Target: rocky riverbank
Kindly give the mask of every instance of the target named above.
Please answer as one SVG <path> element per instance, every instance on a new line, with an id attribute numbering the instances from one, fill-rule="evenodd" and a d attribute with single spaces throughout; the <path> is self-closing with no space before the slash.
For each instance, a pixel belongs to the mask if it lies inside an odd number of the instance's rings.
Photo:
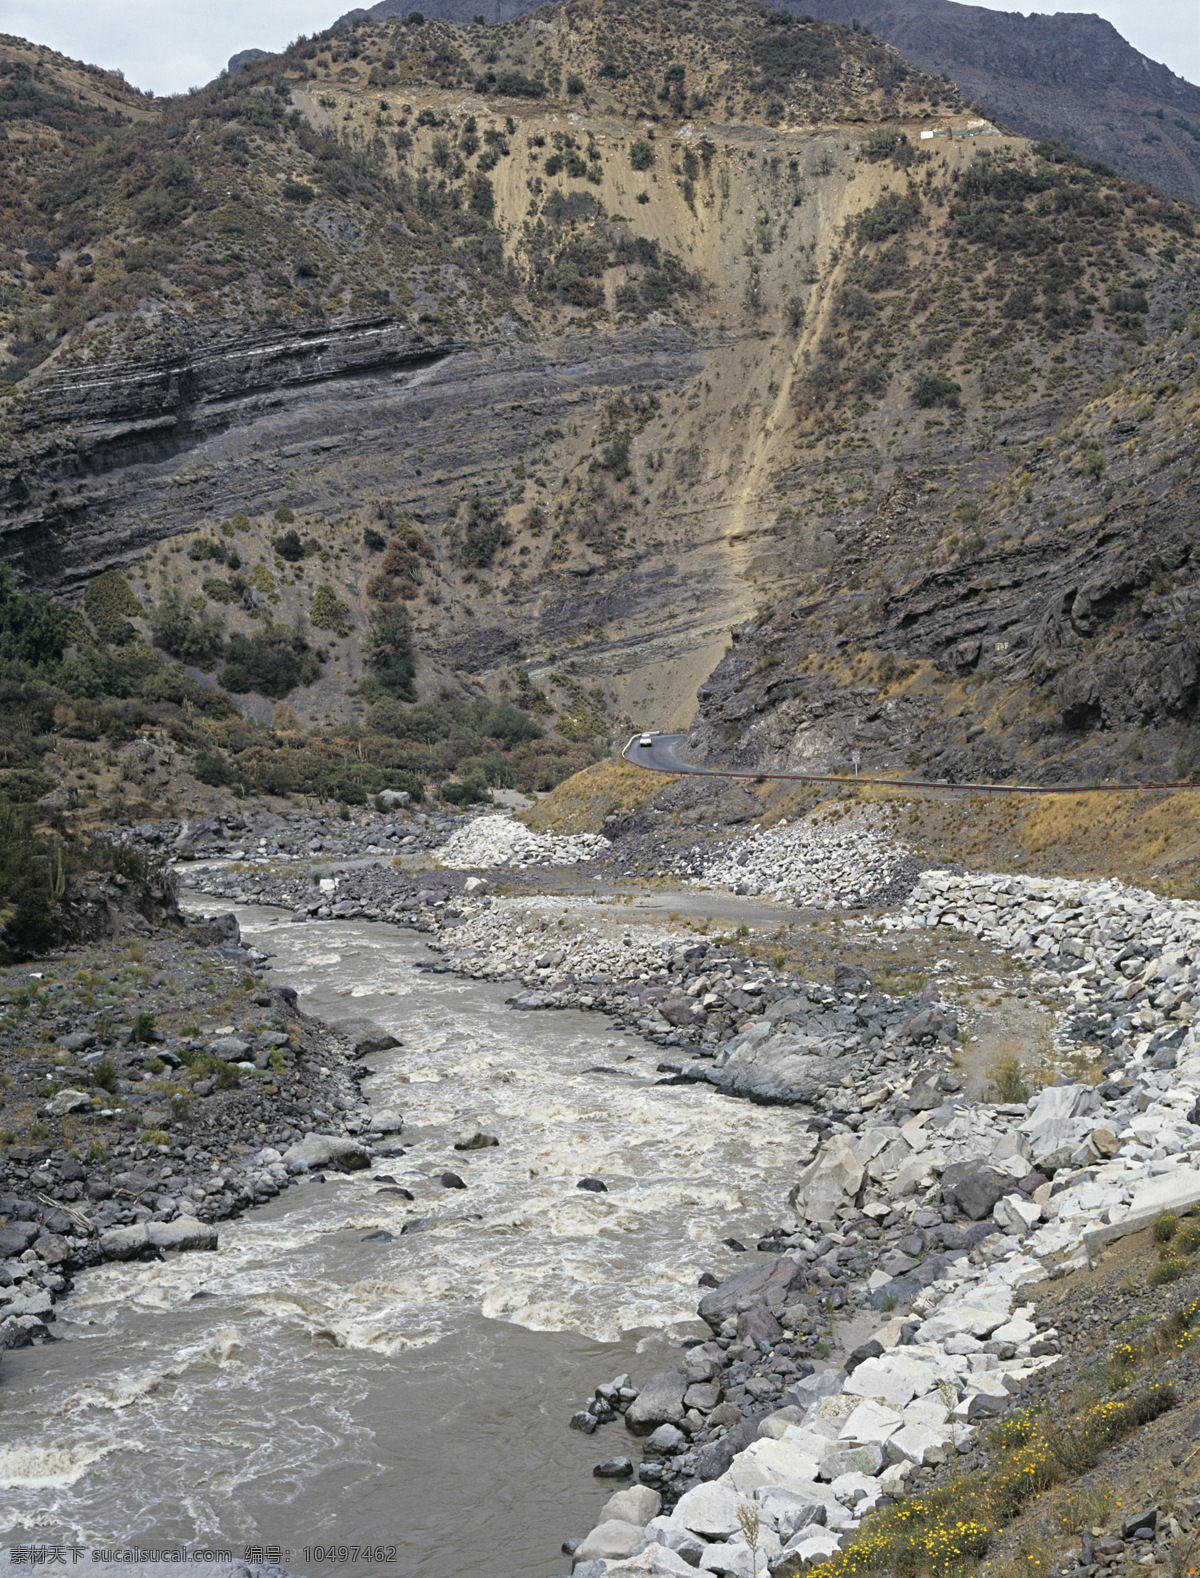
<path id="1" fill-rule="evenodd" d="M 357 1091 L 363 1073 L 353 1059 L 380 1041 L 355 1023 L 333 1030 L 300 1012 L 292 988 L 267 985 L 259 972 L 266 957 L 243 945 L 233 915 L 195 924 L 126 927 L 124 934 L 0 971 L 0 1124 L 6 1141 L 0 1175 L 0 1348 L 50 1340 L 56 1301 L 72 1287 L 72 1273 L 106 1259 L 157 1258 L 165 1252 L 216 1249 L 219 1223 L 302 1182 L 322 1181 L 322 1169 L 367 1167 L 372 1151 L 346 1131 L 353 1127 L 384 1150 L 401 1125 L 399 1115 L 365 1110 Z"/>
<path id="2" fill-rule="evenodd" d="M 982 1105 L 964 1101 L 944 1075 L 911 1083 L 902 1098 L 913 1114 L 902 1121 L 881 1102 L 857 1123 L 829 1124 L 788 1199 L 793 1214 L 766 1229 L 758 1248 L 777 1257 L 722 1282 L 698 1303 L 712 1338 L 686 1344 L 679 1365 L 634 1385 L 604 1385 L 573 1422 L 588 1430 L 623 1413 L 629 1430 L 649 1434 L 637 1479 L 653 1495 L 613 1500 L 587 1539 L 569 1542 L 576 1575 L 682 1572 L 695 1566 L 740 1578 L 756 1571 L 745 1524 L 747 1505 L 772 1574 L 788 1575 L 841 1549 L 870 1510 L 907 1491 L 949 1458 L 977 1451 L 980 1426 L 1039 1389 L 1063 1346 L 1047 1313 L 1044 1284 L 1096 1264 L 1111 1246 L 1200 1204 L 1200 1037 L 1193 1027 L 1200 907 L 1113 885 L 927 872 L 890 928 L 966 930 L 1035 964 L 1063 1001 L 1061 1046 L 1094 1046 L 1107 1060 L 1100 1080 L 1052 1083 L 1031 1100 Z M 812 1341 L 832 1303 L 894 1313 L 869 1325 L 840 1370 L 808 1370 L 822 1358 Z M 753 1036 L 770 1071 L 783 1077 L 796 1053 L 765 1014 L 729 1040 L 716 1061 L 735 1061 Z M 599 1474 L 632 1475 L 632 1461 L 617 1456 L 596 1467 Z"/>

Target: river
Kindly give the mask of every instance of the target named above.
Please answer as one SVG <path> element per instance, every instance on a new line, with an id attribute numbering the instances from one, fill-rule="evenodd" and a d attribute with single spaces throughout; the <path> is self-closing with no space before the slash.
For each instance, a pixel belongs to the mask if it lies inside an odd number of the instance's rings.
<path id="1" fill-rule="evenodd" d="M 786 1109 L 751 1108 L 700 1086 L 656 1087 L 657 1049 L 585 1012 L 517 1013 L 503 1006 L 513 987 L 412 970 L 429 952 L 417 935 L 361 921 L 292 925 L 281 911 L 233 905 L 246 937 L 275 954 L 272 977 L 297 987 L 304 1010 L 329 1019 L 361 1014 L 387 1027 L 404 1045 L 370 1059 L 369 1099 L 404 1112 L 406 1154 L 375 1163 L 416 1199 L 380 1194 L 370 1172 L 305 1183 L 221 1230 L 220 1250 L 149 1264 L 109 1264 L 83 1274 L 58 1315 L 59 1344 L 5 1354 L 1 1382 L 0 1519 L 10 1542 L 219 1546 L 278 1545 L 296 1573 L 404 1574 L 404 1578 L 541 1578 L 568 1569 L 559 1541 L 589 1529 L 612 1484 L 591 1477 L 596 1461 L 637 1447 L 618 1420 L 587 1438 L 566 1424 L 597 1384 L 627 1370 L 636 1380 L 665 1365 L 681 1337 L 701 1333 L 695 1314 L 701 1271 L 725 1275 L 752 1260 L 721 1245 L 728 1235 L 749 1243 L 780 1213 L 794 1174 L 799 1120 Z M 395 1547 L 395 1561 L 320 1559 L 316 1546 Z M 498 1147 L 458 1153 L 452 1141 L 479 1128 L 498 1137 Z M 583 1175 L 604 1179 L 607 1194 L 579 1190 Z M 443 1187 L 444 1171 L 461 1174 L 466 1190 Z M 395 1235 L 391 1242 L 361 1241 L 380 1228 Z M 430 1225 L 399 1236 L 412 1217 Z"/>

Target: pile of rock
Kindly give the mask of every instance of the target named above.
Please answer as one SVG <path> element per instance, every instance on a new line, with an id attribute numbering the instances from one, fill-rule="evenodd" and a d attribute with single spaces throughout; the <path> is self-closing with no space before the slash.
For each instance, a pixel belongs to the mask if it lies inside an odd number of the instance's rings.
<path id="1" fill-rule="evenodd" d="M 235 902 L 291 908 L 295 921 L 345 919 L 385 922 L 432 934 L 455 925 L 492 902 L 485 897 L 489 884 L 485 878 L 452 872 L 411 872 L 395 869 L 390 863 L 374 862 L 360 866 L 343 868 L 314 882 L 308 870 L 259 867 L 251 870 L 194 872 L 188 882 L 193 891 Z"/>
<path id="2" fill-rule="evenodd" d="M 883 833 L 881 814 L 860 808 L 846 818 L 834 813 L 789 824 L 785 821 L 728 844 L 718 857 L 703 865 L 691 880 L 699 887 L 724 887 L 737 894 L 763 896 L 800 905 L 833 908 L 856 904 L 890 883 L 907 852 L 894 845 Z"/>
<path id="3" fill-rule="evenodd" d="M 502 867 L 525 869 L 535 866 L 566 866 L 588 861 L 611 848 L 609 840 L 599 835 L 586 834 L 566 835 L 539 834 L 512 819 L 510 815 L 499 813 L 478 818 L 452 835 L 441 848 L 439 858 L 442 864 L 453 869 L 491 869 Z"/>
<path id="4" fill-rule="evenodd" d="M 973 1449 L 977 1426 L 999 1414 L 1039 1370 L 1056 1361 L 1055 1332 L 1041 1331 L 1019 1290 L 1043 1275 L 1036 1263 L 1016 1252 L 985 1265 L 960 1256 L 952 1272 L 914 1300 L 912 1315 L 894 1317 L 849 1358 L 841 1373 L 796 1363 L 783 1326 L 797 1320 L 809 1277 L 802 1259 L 783 1257 L 730 1278 L 702 1299 L 698 1311 L 714 1334 L 708 1342 L 690 1344 L 679 1369 L 652 1376 L 624 1407 L 626 1427 L 647 1437 L 639 1473 L 642 1484 L 612 1499 L 585 1540 L 569 1542 L 577 1578 L 630 1573 L 684 1574 L 697 1568 L 737 1578 L 753 1578 L 752 1553 L 746 1538 L 746 1510 L 757 1513 L 758 1545 L 773 1568 L 788 1571 L 831 1554 L 884 1494 L 901 1494 L 913 1475 Z M 675 1504 L 665 1516 L 657 1490 L 665 1485 Z M 617 1473 L 618 1458 L 601 1467 Z"/>
<path id="5" fill-rule="evenodd" d="M 1003 949 L 1051 962 L 1078 1007 L 1102 1007 L 1112 1024 L 1125 1019 L 1124 1029 L 1152 1030 L 1166 1023 L 1190 1024 L 1200 995 L 1200 964 L 1194 959 L 1200 940 L 1200 906 L 1162 897 L 1112 881 L 1096 883 L 1014 876 L 963 875 L 926 871 L 909 897 L 906 914 L 883 922 L 894 927 L 944 927 L 969 931 Z"/>

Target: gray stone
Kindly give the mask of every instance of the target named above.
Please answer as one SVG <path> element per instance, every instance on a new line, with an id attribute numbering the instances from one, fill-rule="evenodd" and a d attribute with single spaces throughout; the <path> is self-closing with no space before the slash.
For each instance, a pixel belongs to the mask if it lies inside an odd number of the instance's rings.
<path id="1" fill-rule="evenodd" d="M 769 1309 L 786 1305 L 789 1301 L 786 1294 L 803 1286 L 805 1281 L 805 1267 L 791 1258 L 784 1256 L 762 1265 L 733 1274 L 701 1299 L 698 1309 L 699 1316 L 715 1331 L 719 1331 L 724 1321 L 745 1311 L 760 1306 Z"/>
<path id="2" fill-rule="evenodd" d="M 225 1036 L 215 1038 L 207 1043 L 205 1050 L 208 1055 L 229 1062 L 237 1062 L 249 1060 L 252 1050 L 250 1044 L 235 1036 Z"/>
<path id="3" fill-rule="evenodd" d="M 49 1103 L 47 1109 L 50 1115 L 60 1117 L 72 1112 L 90 1108 L 92 1098 L 87 1093 L 72 1089 L 63 1089 L 56 1094 Z"/>
<path id="4" fill-rule="evenodd" d="M 43 1262 L 49 1265 L 59 1265 L 68 1260 L 72 1251 L 72 1246 L 69 1240 L 60 1234 L 51 1234 L 43 1233 L 32 1246 Z"/>
<path id="5" fill-rule="evenodd" d="M 695 1468 L 696 1477 L 703 1482 L 718 1480 L 729 1468 L 735 1456 L 752 1442 L 758 1438 L 759 1424 L 756 1419 L 743 1419 L 741 1423 L 733 1426 L 724 1437 L 706 1447 L 698 1456 Z"/>
<path id="6" fill-rule="evenodd" d="M 997 1202 L 1011 1190 L 1013 1180 L 1007 1175 L 998 1174 L 972 1162 L 952 1163 L 944 1170 L 941 1181 L 941 1192 L 943 1201 L 959 1210 L 973 1220 L 978 1221 L 990 1216 Z"/>
<path id="7" fill-rule="evenodd" d="M 685 1414 L 683 1399 L 687 1384 L 686 1377 L 680 1372 L 671 1370 L 656 1373 L 643 1385 L 637 1397 L 628 1407 L 625 1417 L 627 1428 L 635 1434 L 648 1434 L 662 1423 L 681 1424 Z"/>
<path id="8" fill-rule="evenodd" d="M 150 1245 L 163 1251 L 183 1252 L 196 1250 L 215 1251 L 218 1246 L 218 1232 L 215 1226 L 201 1222 L 195 1218 L 182 1215 L 169 1222 L 152 1221 L 146 1224 Z"/>
<path id="9" fill-rule="evenodd" d="M 397 1038 L 374 1022 L 359 1018 L 348 1018 L 332 1022 L 331 1027 L 338 1036 L 350 1042 L 353 1056 L 359 1057 L 401 1046 Z"/>
<path id="10" fill-rule="evenodd" d="M 15 1222 L 0 1228 L 0 1259 L 16 1258 L 33 1245 L 40 1232 L 39 1226 L 35 1223 Z"/>
<path id="11" fill-rule="evenodd" d="M 309 1134 L 283 1154 L 282 1160 L 285 1167 L 294 1162 L 303 1163 L 311 1170 L 330 1168 L 342 1171 L 354 1171 L 369 1167 L 370 1159 L 364 1147 L 354 1140 L 340 1136 Z"/>
<path id="12" fill-rule="evenodd" d="M 817 1100 L 817 1093 L 822 1087 L 839 1082 L 845 1069 L 834 1059 L 825 1056 L 818 1039 L 792 1027 L 773 1033 L 770 1024 L 764 1019 L 749 1032 L 732 1040 L 715 1061 L 708 1075 L 709 1081 L 728 1093 L 742 1096 L 763 1104 L 811 1104 Z"/>
<path id="13" fill-rule="evenodd" d="M 633 1463 L 628 1457 L 614 1457 L 597 1464 L 593 1469 L 593 1476 L 597 1478 L 607 1478 L 614 1479 L 630 1477 L 633 1472 Z"/>
<path id="14" fill-rule="evenodd" d="M 849 993 L 861 995 L 870 989 L 870 979 L 866 971 L 860 967 L 840 960 L 835 966 L 834 977 L 834 989 L 839 995 Z"/>
<path id="15" fill-rule="evenodd" d="M 614 1493 L 601 1510 L 599 1522 L 614 1519 L 634 1524 L 641 1529 L 661 1511 L 662 1496 L 649 1486 L 640 1484 L 627 1487 Z"/>
<path id="16" fill-rule="evenodd" d="M 687 1439 L 683 1432 L 671 1424 L 664 1423 L 654 1430 L 646 1440 L 643 1447 L 646 1452 L 668 1455 L 677 1451 L 686 1445 Z"/>
<path id="17" fill-rule="evenodd" d="M 606 1519 L 589 1533 L 574 1554 L 576 1569 L 580 1563 L 598 1559 L 609 1560 L 627 1557 L 643 1539 L 642 1525 L 615 1519 Z"/>

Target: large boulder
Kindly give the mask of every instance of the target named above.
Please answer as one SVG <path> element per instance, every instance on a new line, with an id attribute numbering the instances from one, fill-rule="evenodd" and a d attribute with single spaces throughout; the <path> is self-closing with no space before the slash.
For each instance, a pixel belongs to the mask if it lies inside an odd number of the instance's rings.
<path id="1" fill-rule="evenodd" d="M 772 1261 L 734 1274 L 704 1296 L 698 1307 L 699 1316 L 717 1333 L 726 1319 L 735 1318 L 745 1311 L 761 1306 L 770 1309 L 787 1305 L 789 1293 L 805 1284 L 805 1267 L 785 1255 Z"/>
<path id="2" fill-rule="evenodd" d="M 636 1484 L 615 1492 L 604 1505 L 600 1514 L 600 1522 L 615 1519 L 636 1524 L 642 1528 L 661 1511 L 662 1499 L 660 1493 L 648 1485 Z"/>
<path id="3" fill-rule="evenodd" d="M 50 1115 L 58 1117 L 89 1108 L 91 1104 L 91 1098 L 88 1093 L 68 1088 L 58 1092 L 50 1102 L 47 1109 Z"/>
<path id="4" fill-rule="evenodd" d="M 975 1222 L 991 1216 L 997 1202 L 1010 1192 L 1012 1181 L 1009 1176 L 992 1170 L 980 1163 L 968 1162 L 950 1164 L 944 1171 L 941 1180 L 941 1191 L 943 1202 L 957 1209 Z"/>
<path id="5" fill-rule="evenodd" d="M 776 1031 L 766 1020 L 757 1022 L 750 1031 L 730 1042 L 716 1060 L 708 1076 L 711 1083 L 730 1094 L 739 1095 L 761 1104 L 813 1104 L 821 1088 L 839 1082 L 845 1069 L 836 1061 L 823 1054 L 816 1039 L 792 1028 Z"/>
<path id="6" fill-rule="evenodd" d="M 373 1021 L 360 1018 L 348 1018 L 332 1022 L 331 1027 L 337 1035 L 350 1042 L 352 1054 L 355 1058 L 395 1048 L 401 1044 L 396 1037 Z"/>
<path id="7" fill-rule="evenodd" d="M 857 1203 L 866 1179 L 865 1168 L 856 1156 L 851 1142 L 845 1136 L 839 1136 L 821 1147 L 812 1163 L 804 1169 L 788 1198 L 799 1216 L 824 1226 L 833 1225 L 840 1207 Z"/>
<path id="8" fill-rule="evenodd" d="M 627 1557 L 643 1540 L 643 1526 L 616 1519 L 606 1519 L 590 1532 L 572 1555 L 575 1564 L 597 1559 L 613 1560 Z"/>
<path id="9" fill-rule="evenodd" d="M 283 1164 L 302 1163 L 310 1170 L 328 1168 L 345 1172 L 366 1169 L 370 1164 L 370 1158 L 365 1148 L 355 1140 L 342 1136 L 308 1134 L 284 1153 L 282 1157 Z"/>
<path id="10" fill-rule="evenodd" d="M 16 1258 L 33 1245 L 41 1231 L 39 1224 L 26 1222 L 13 1222 L 0 1228 L 0 1258 Z"/>
<path id="11" fill-rule="evenodd" d="M 629 1406 L 625 1415 L 626 1427 L 635 1434 L 648 1434 L 662 1423 L 680 1424 L 685 1414 L 683 1399 L 688 1383 L 684 1374 L 673 1370 L 656 1373 L 642 1386 L 638 1396 Z"/>
<path id="12" fill-rule="evenodd" d="M 190 1217 L 178 1217 L 175 1221 L 139 1223 L 113 1229 L 101 1234 L 99 1242 L 104 1256 L 111 1260 L 129 1260 L 148 1249 L 164 1251 L 215 1250 L 218 1246 L 218 1233 L 215 1227 Z"/>

